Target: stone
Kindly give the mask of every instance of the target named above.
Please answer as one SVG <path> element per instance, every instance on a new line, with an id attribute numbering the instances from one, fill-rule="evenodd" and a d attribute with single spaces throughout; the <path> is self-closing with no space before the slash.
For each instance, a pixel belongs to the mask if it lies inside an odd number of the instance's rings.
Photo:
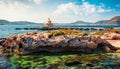
<path id="1" fill-rule="evenodd" d="M 117 52 L 115 53 L 120 53 L 120 49 L 119 49 L 115 51 Z"/>
<path id="2" fill-rule="evenodd" d="M 118 47 L 120 47 L 119 45 L 120 41 L 118 40 L 109 40 L 105 38 L 103 38 L 96 36 L 80 36 L 66 35 L 62 35 L 49 37 L 49 34 L 47 33 L 41 33 L 29 32 L 31 33 L 26 33 L 15 35 L 9 36 L 9 37 L 5 39 L 3 43 L 1 43 L 0 48 L 1 49 L 5 51 L 3 52 L 16 52 L 20 54 L 20 53 L 24 54 L 26 51 L 27 53 L 38 52 L 43 51 L 54 52 L 71 51 L 76 51 L 87 52 L 91 53 L 94 49 L 94 51 L 99 49 L 100 51 L 105 50 L 103 51 L 108 52 L 112 50 L 117 50 Z"/>
<path id="3" fill-rule="evenodd" d="M 64 47 L 68 46 L 67 41 L 68 40 L 63 40 L 61 41 L 57 44 L 56 45 L 63 47 Z"/>
<path id="4" fill-rule="evenodd" d="M 102 39 L 111 40 L 120 40 L 120 34 L 116 33 L 106 33 L 102 36 L 101 37 Z"/>
<path id="5" fill-rule="evenodd" d="M 117 48 L 120 48 L 120 40 L 105 40 L 113 46 Z"/>
<path id="6" fill-rule="evenodd" d="M 0 69 L 10 69 L 10 64 L 7 58 L 8 57 L 3 56 L 1 57 L 0 55 Z M 0 54 L 2 54 L 1 51 Z"/>
<path id="7" fill-rule="evenodd" d="M 68 43 L 68 46 L 72 46 L 76 47 L 79 46 L 80 42 L 80 39 L 78 38 L 71 38 L 73 39 L 69 39 L 67 43 Z"/>

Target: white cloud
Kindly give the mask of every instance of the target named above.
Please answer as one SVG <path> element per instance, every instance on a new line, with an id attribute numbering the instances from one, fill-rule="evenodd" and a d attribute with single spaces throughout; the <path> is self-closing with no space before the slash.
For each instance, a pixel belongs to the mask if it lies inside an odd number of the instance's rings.
<path id="1" fill-rule="evenodd" d="M 62 14 L 69 14 L 82 15 L 96 14 L 101 13 L 113 11 L 110 9 L 105 9 L 104 10 L 103 5 L 99 6 L 96 6 L 91 4 L 87 2 L 84 2 L 84 0 L 82 5 L 76 5 L 75 3 L 71 3 L 71 2 L 66 4 L 62 4 L 58 6 L 56 10 L 55 9 L 54 14 L 60 15 L 60 14 L 64 15 Z"/>
<path id="2" fill-rule="evenodd" d="M 12 21 L 26 21 L 41 22 L 45 22 L 45 21 L 48 17 L 48 13 L 40 10 L 42 8 L 38 8 L 38 5 L 37 8 L 35 4 L 34 6 L 32 5 L 31 4 L 32 3 L 33 4 L 34 3 L 29 1 L 31 0 L 26 1 L 29 3 L 30 3 L 30 4 L 26 4 L 19 0 L 0 0 L 0 19 L 4 19 Z"/>
<path id="3" fill-rule="evenodd" d="M 23 9 L 30 8 L 30 6 L 24 4 L 16 0 L 1 0 L 0 2 L 0 6 L 1 8 L 0 9 Z"/>
<path id="4" fill-rule="evenodd" d="M 25 0 L 25 2 L 22 1 L 24 0 L 0 0 L 0 19 L 3 18 L 1 19 L 6 19 L 12 21 L 10 20 L 15 21 L 21 20 L 24 21 L 24 20 L 27 21 L 44 22 L 45 22 L 48 17 L 49 17 L 53 20 L 55 20 L 52 22 L 73 22 L 79 20 L 84 20 L 88 21 L 91 20 L 92 22 L 91 16 L 95 16 L 99 13 L 109 12 L 113 10 L 109 9 L 104 9 L 104 5 L 101 4 L 100 6 L 96 6 L 91 4 L 87 2 L 84 1 L 86 0 L 83 0 L 83 4 L 81 5 L 76 5 L 75 3 L 71 3 L 63 4 L 59 5 L 56 10 L 52 9 L 54 11 L 52 15 L 51 13 L 53 12 L 51 12 L 47 9 L 48 10 L 44 9 L 43 10 L 44 6 L 40 4 L 44 2 L 42 1 L 48 1 L 46 0 Z"/>
<path id="5" fill-rule="evenodd" d="M 6 0 L 1 0 L 0 3 L 0 18 L 10 20 L 16 21 L 19 20 L 28 20 L 33 19 L 31 18 L 37 16 L 37 14 L 33 13 L 32 13 L 31 9 L 32 7 L 24 4 L 16 0 L 10 0 L 12 1 L 8 0 L 4 1 Z M 30 14 L 31 14 L 31 15 L 30 16 Z"/>
<path id="6" fill-rule="evenodd" d="M 80 20 L 84 21 L 93 22 L 100 20 L 100 17 L 101 13 L 110 12 L 114 10 L 112 9 L 105 9 L 105 5 L 101 3 L 100 6 L 98 6 L 88 3 L 90 2 L 85 2 L 85 0 L 82 0 L 82 5 L 78 5 L 74 3 L 70 2 L 66 4 L 62 4 L 58 6 L 56 10 L 55 10 L 51 16 L 55 17 L 54 18 L 54 21 L 55 19 L 57 23 L 58 21 L 56 20 L 61 20 L 61 22 L 72 22 Z"/>
<path id="7" fill-rule="evenodd" d="M 44 0 L 32 0 L 37 4 L 42 4 L 40 3 Z"/>
<path id="8" fill-rule="evenodd" d="M 33 2 L 38 5 L 39 5 L 44 1 L 46 0 L 30 0 L 28 1 Z"/>

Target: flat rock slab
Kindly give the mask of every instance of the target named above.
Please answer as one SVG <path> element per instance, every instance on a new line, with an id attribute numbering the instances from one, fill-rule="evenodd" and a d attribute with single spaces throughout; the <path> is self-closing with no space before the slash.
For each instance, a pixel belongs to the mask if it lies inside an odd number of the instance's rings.
<path id="1" fill-rule="evenodd" d="M 108 42 L 113 46 L 119 48 L 120 48 L 120 40 L 107 40 L 107 42 Z"/>

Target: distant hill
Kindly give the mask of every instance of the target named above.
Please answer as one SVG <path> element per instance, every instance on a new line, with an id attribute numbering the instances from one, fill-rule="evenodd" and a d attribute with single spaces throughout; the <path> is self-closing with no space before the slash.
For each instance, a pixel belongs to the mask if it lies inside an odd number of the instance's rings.
<path id="1" fill-rule="evenodd" d="M 78 21 L 74 22 L 70 23 L 72 24 L 92 24 L 90 22 Z"/>
<path id="2" fill-rule="evenodd" d="M 96 24 L 108 24 L 108 20 L 102 20 L 95 23 Z"/>
<path id="3" fill-rule="evenodd" d="M 115 24 L 120 25 L 120 16 L 116 16 L 114 17 L 109 20 L 102 20 L 95 23 L 96 24 Z"/>
<path id="4" fill-rule="evenodd" d="M 37 23 L 24 21 L 18 21 L 16 22 L 12 22 L 12 24 L 22 25 L 27 24 L 39 24 Z"/>
<path id="5" fill-rule="evenodd" d="M 97 24 L 115 24 L 120 25 L 120 16 L 116 16 L 112 18 L 109 20 L 103 20 L 93 23 L 89 22 L 81 21 L 72 22 L 71 24 L 90 24 L 88 25 Z M 21 25 L 34 24 L 41 24 L 43 23 L 38 23 L 25 21 L 18 21 L 12 22 L 5 20 L 0 20 L 0 25 Z"/>
<path id="6" fill-rule="evenodd" d="M 0 25 L 10 24 L 10 22 L 6 20 L 0 20 Z"/>
<path id="7" fill-rule="evenodd" d="M 114 17 L 109 20 L 102 20 L 94 23 L 81 21 L 72 22 L 71 24 L 90 24 L 88 25 L 92 24 L 90 25 L 95 24 L 113 24 L 120 25 L 120 16 L 116 16 Z"/>
<path id="8" fill-rule="evenodd" d="M 25 21 L 18 21 L 12 22 L 5 20 L 0 20 L 0 25 L 21 25 L 34 24 L 42 24 L 40 23 L 31 22 Z"/>
<path id="9" fill-rule="evenodd" d="M 107 21 L 110 23 L 113 24 L 119 24 L 120 26 L 120 16 L 117 16 Z"/>

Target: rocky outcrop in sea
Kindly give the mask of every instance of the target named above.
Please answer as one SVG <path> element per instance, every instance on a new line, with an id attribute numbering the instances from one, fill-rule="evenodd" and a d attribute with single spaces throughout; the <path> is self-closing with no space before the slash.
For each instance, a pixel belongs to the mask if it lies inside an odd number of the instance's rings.
<path id="1" fill-rule="evenodd" d="M 0 42 L 0 51 L 2 51 L 4 53 L 8 52 L 10 53 L 14 53 L 12 52 L 19 54 L 26 54 L 31 53 L 44 51 L 47 52 L 57 52 L 72 51 L 76 51 L 84 53 L 91 53 L 95 51 L 103 51 L 107 52 L 114 51 L 118 50 L 120 46 L 118 46 L 110 42 L 109 40 L 119 41 L 118 43 L 120 43 L 119 38 L 117 37 L 120 37 L 120 34 L 112 33 L 109 36 L 113 38 L 110 38 L 106 35 L 109 33 L 105 33 L 103 36 L 93 35 L 87 35 L 83 36 L 71 35 L 65 35 L 51 36 L 50 33 L 31 32 L 29 33 L 25 33 L 16 35 L 12 35 L 6 38 L 7 39 L 2 39 Z"/>

